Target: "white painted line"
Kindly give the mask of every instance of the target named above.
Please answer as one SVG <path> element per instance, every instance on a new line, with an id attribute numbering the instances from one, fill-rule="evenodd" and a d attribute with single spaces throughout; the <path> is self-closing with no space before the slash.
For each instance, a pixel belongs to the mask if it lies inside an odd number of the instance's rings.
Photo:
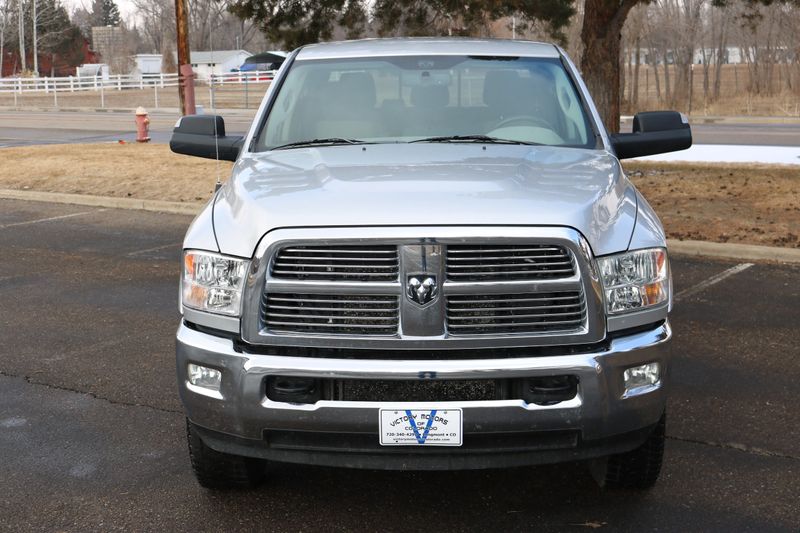
<path id="1" fill-rule="evenodd" d="M 162 249 L 173 248 L 182 249 L 182 243 L 171 243 L 169 244 L 163 245 L 151 248 L 131 252 L 125 255 L 130 257 L 151 252 L 162 250 Z"/>
<path id="2" fill-rule="evenodd" d="M 681 291 L 674 296 L 674 300 L 677 301 L 702 291 L 709 287 L 718 283 L 753 266 L 753 263 L 742 263 L 730 268 L 703 281 L 693 286 Z"/>
<path id="3" fill-rule="evenodd" d="M 75 213 L 34 220 L 14 223 L 2 225 L 0 225 L 0 229 L 23 226 L 47 222 L 65 219 L 90 214 L 102 212 L 107 209 L 100 209 L 91 211 Z"/>

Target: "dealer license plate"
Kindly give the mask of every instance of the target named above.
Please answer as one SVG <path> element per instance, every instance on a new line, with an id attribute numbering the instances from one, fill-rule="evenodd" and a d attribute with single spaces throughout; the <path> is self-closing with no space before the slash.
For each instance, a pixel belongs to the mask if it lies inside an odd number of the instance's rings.
<path id="1" fill-rule="evenodd" d="M 380 409 L 380 444 L 387 446 L 462 446 L 462 409 L 447 409 Z"/>

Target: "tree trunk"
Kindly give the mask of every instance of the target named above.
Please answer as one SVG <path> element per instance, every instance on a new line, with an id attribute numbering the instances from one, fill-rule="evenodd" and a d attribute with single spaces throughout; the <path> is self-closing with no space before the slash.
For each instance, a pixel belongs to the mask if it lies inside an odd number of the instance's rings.
<path id="1" fill-rule="evenodd" d="M 653 75 L 654 73 L 654 79 L 657 103 L 661 104 L 660 103 L 661 99 L 661 93 L 660 80 L 658 70 L 658 65 L 659 57 L 657 51 L 652 48 L 651 52 Z"/>
<path id="2" fill-rule="evenodd" d="M 620 115 L 620 57 L 621 29 L 630 10 L 639 0 L 586 0 L 585 5 L 581 37 L 584 48 L 581 64 L 582 75 L 606 127 L 609 132 L 618 132 Z"/>
<path id="3" fill-rule="evenodd" d="M 641 59 L 640 44 L 640 37 L 638 34 L 635 43 L 635 51 L 636 55 L 635 60 L 635 64 L 633 76 L 633 81 L 631 101 L 634 106 L 638 105 L 639 93 L 639 76 Z"/>
<path id="4" fill-rule="evenodd" d="M 664 61 L 663 65 L 664 69 L 664 101 L 665 105 L 669 107 L 673 107 L 671 91 L 670 82 L 670 72 L 668 58 L 668 54 L 666 49 L 662 49 Z"/>

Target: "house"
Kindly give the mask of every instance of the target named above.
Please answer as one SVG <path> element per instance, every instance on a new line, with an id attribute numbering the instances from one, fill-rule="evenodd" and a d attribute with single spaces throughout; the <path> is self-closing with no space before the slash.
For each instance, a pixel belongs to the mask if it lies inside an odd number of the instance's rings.
<path id="1" fill-rule="evenodd" d="M 227 73 L 239 68 L 249 56 L 254 55 L 244 50 L 221 50 L 219 51 L 190 51 L 191 65 L 196 75 L 200 78 L 205 78 L 212 74 L 217 75 Z"/>

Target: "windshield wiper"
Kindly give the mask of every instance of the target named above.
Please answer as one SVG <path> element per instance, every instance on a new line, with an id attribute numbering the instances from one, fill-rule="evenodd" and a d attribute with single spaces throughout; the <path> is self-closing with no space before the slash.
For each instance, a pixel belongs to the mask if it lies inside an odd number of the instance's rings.
<path id="1" fill-rule="evenodd" d="M 529 145 L 541 145 L 541 143 L 530 142 L 526 141 L 499 138 L 485 135 L 476 134 L 474 135 L 462 135 L 442 136 L 430 137 L 408 141 L 411 143 L 432 142 L 472 142 L 485 143 L 506 144 Z"/>
<path id="2" fill-rule="evenodd" d="M 311 146 L 328 145 L 336 145 L 347 144 L 351 145 L 356 144 L 373 144 L 357 139 L 350 139 L 334 137 L 330 138 L 324 138 L 298 141 L 274 147 L 270 150 L 277 150 L 290 148 Z"/>

